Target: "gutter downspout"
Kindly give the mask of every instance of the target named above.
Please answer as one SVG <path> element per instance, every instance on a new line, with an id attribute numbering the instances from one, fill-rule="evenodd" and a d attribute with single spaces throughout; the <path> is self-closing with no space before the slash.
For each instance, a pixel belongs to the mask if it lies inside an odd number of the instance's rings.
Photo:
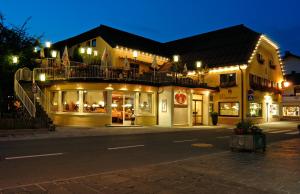
<path id="1" fill-rule="evenodd" d="M 242 70 L 240 65 L 239 64 L 239 69 L 241 73 L 241 121 L 244 122 L 244 81 L 243 70 Z"/>

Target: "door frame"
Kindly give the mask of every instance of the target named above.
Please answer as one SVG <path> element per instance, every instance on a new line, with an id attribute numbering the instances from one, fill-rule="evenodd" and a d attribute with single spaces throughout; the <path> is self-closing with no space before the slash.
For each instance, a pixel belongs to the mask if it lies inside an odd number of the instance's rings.
<path id="1" fill-rule="evenodd" d="M 192 99 L 192 126 L 196 126 L 203 125 L 203 100 L 196 99 Z M 194 108 L 197 108 L 195 107 L 197 102 L 200 102 L 201 104 L 201 121 L 200 123 L 196 123 L 197 119 L 196 121 L 197 114 L 194 114 Z M 195 119 L 195 123 L 194 121 Z"/>

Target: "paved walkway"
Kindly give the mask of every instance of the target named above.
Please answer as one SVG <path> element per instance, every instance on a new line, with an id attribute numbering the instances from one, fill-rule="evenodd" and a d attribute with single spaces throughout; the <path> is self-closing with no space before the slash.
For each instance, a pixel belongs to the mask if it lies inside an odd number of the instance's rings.
<path id="1" fill-rule="evenodd" d="M 61 194 L 80 193 L 130 194 L 154 193 L 163 194 L 179 194 L 186 193 L 190 194 L 207 193 L 228 193 L 232 194 L 239 193 L 245 194 L 276 193 L 288 193 L 292 194 L 300 193 L 300 138 L 288 140 L 275 143 L 269 146 L 266 153 L 252 153 L 234 152 L 226 151 L 173 162 L 117 171 L 72 178 L 63 180 L 58 180 L 30 185 L 26 185 L 16 188 L 12 188 L 0 191 L 1 194 L 12 193 L 59 193 Z"/>
<path id="2" fill-rule="evenodd" d="M 158 127 L 154 126 L 148 127 L 96 127 L 92 128 L 72 127 L 57 127 L 56 132 L 49 132 L 46 130 L 41 130 L 37 132 L 30 130 L 17 130 L 20 131 L 25 131 L 24 133 L 20 133 L 12 134 L 8 135 L 0 131 L 0 141 L 6 141 L 23 140 L 36 139 L 55 138 L 78 137 L 97 136 L 120 135 L 138 134 L 153 133 L 179 132 L 182 131 L 192 131 L 208 129 L 214 130 L 225 129 L 231 130 L 236 126 L 232 125 L 220 125 L 216 126 L 207 126 L 185 127 L 175 127 L 171 128 L 165 127 Z M 298 122 L 281 121 L 283 122 L 275 122 L 263 124 L 258 125 L 266 132 L 280 130 L 285 129 L 296 130 Z"/>

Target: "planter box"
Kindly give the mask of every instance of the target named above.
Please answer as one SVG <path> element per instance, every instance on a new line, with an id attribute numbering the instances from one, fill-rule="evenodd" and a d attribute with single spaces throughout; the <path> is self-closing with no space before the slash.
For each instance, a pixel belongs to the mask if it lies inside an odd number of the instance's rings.
<path id="1" fill-rule="evenodd" d="M 251 135 L 253 134 L 248 134 L 246 135 L 232 135 L 230 139 L 230 146 L 231 150 L 240 150 L 255 151 L 259 149 L 262 149 L 264 152 L 266 148 L 266 138 L 265 134 L 257 134 Z"/>

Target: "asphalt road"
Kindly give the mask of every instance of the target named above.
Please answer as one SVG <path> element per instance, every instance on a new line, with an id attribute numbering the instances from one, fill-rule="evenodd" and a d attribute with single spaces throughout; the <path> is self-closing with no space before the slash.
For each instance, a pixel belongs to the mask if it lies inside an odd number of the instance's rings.
<path id="1" fill-rule="evenodd" d="M 33 140 L 0 142 L 0 189 L 22 185 L 86 175 L 146 165 L 178 160 L 217 152 L 228 151 L 229 137 L 233 131 L 227 129 L 207 130 L 202 129 L 198 131 L 191 131 L 149 134 L 129 135 L 98 137 L 90 137 L 68 138 Z M 299 137 L 299 135 L 294 132 L 282 130 L 274 133 L 267 133 L 267 142 L 270 143 L 277 141 Z"/>

